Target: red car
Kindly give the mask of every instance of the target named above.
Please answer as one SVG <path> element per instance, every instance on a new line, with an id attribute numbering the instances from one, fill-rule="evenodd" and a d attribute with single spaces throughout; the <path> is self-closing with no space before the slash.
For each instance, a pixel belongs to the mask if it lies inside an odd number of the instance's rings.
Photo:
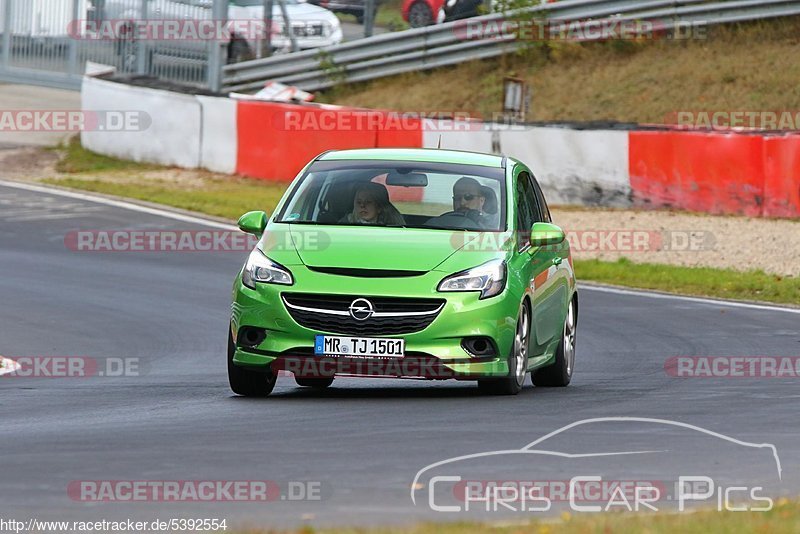
<path id="1" fill-rule="evenodd" d="M 478 8 L 484 0 L 404 0 L 402 7 L 402 17 L 413 28 L 436 24 L 446 21 L 475 16 L 478 12 Z"/>

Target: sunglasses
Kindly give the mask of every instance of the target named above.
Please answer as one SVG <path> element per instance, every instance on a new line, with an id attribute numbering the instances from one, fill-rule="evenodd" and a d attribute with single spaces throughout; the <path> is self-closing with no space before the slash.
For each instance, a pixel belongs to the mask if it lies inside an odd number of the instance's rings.
<path id="1" fill-rule="evenodd" d="M 461 195 L 454 195 L 453 198 L 454 201 L 459 201 L 463 198 L 465 200 L 469 202 L 480 196 L 481 195 L 469 194 L 463 194 Z"/>

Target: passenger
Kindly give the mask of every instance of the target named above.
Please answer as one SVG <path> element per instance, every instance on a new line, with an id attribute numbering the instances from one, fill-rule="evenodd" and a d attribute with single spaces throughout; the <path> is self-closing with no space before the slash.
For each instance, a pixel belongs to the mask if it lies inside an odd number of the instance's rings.
<path id="1" fill-rule="evenodd" d="M 378 224 L 390 226 L 401 226 L 406 225 L 403 217 L 390 201 L 387 189 L 384 185 L 373 182 L 365 182 L 356 186 L 353 204 L 353 210 L 344 217 L 340 222 L 349 223 L 372 224 Z"/>

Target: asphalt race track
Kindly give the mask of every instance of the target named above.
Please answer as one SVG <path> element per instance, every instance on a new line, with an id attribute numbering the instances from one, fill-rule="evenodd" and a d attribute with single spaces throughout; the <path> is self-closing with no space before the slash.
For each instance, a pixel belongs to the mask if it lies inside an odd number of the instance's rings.
<path id="1" fill-rule="evenodd" d="M 781 478 L 757 450 L 678 427 L 637 422 L 580 427 L 555 437 L 559 446 L 605 453 L 654 439 L 644 447 L 681 452 L 688 465 L 722 470 L 730 483 L 763 485 L 768 496 L 800 494 L 800 448 L 798 414 L 800 395 L 797 378 L 674 378 L 665 371 L 665 361 L 674 356 L 800 356 L 800 315 L 795 311 L 582 287 L 575 379 L 564 389 L 525 388 L 518 397 L 483 397 L 471 382 L 339 378 L 323 393 L 297 388 L 289 375 L 281 378 L 272 396 L 264 400 L 233 397 L 226 380 L 225 353 L 231 283 L 247 252 L 76 252 L 65 247 L 65 235 L 73 230 L 152 229 L 207 229 L 202 222 L 0 184 L 0 354 L 13 358 L 44 356 L 138 359 L 138 376 L 50 377 L 0 377 L 0 499 L 5 513 L 20 519 L 225 518 L 231 524 L 271 526 L 407 523 L 423 520 L 452 521 L 474 516 L 433 511 L 425 499 L 410 500 L 411 484 L 420 468 L 447 458 L 486 451 L 517 449 L 567 424 L 590 418 L 634 417 L 663 419 L 689 424 L 748 443 L 773 444 L 780 458 Z M 313 482 L 319 490 L 319 499 L 276 498 L 269 502 L 82 502 L 67 491 L 71 482 L 88 480 L 213 481 L 273 480 L 283 491 L 292 482 Z M 675 456 L 651 454 L 638 472 L 626 477 L 665 477 L 676 469 Z M 572 463 L 542 459 L 537 462 L 541 479 L 559 480 L 586 473 L 569 472 Z M 483 479 L 495 479 L 506 466 L 485 462 L 473 468 Z M 604 466 L 618 470 L 622 464 L 611 459 Z M 496 518 L 490 511 L 474 517 Z"/>

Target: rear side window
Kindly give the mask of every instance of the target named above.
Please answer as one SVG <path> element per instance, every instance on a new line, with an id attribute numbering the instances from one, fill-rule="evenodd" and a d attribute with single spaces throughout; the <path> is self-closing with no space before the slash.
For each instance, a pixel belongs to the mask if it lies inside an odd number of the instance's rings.
<path id="1" fill-rule="evenodd" d="M 527 173 L 523 172 L 517 177 L 516 192 L 516 204 L 517 212 L 516 216 L 517 230 L 520 236 L 519 243 L 519 249 L 525 248 L 530 243 L 529 238 L 530 231 L 534 223 L 537 222 L 538 212 L 535 196 L 532 186 Z"/>
<path id="2" fill-rule="evenodd" d="M 541 214 L 541 221 L 543 222 L 552 223 L 551 215 L 542 191 L 535 177 L 531 176 L 531 180 L 534 189 Z"/>

